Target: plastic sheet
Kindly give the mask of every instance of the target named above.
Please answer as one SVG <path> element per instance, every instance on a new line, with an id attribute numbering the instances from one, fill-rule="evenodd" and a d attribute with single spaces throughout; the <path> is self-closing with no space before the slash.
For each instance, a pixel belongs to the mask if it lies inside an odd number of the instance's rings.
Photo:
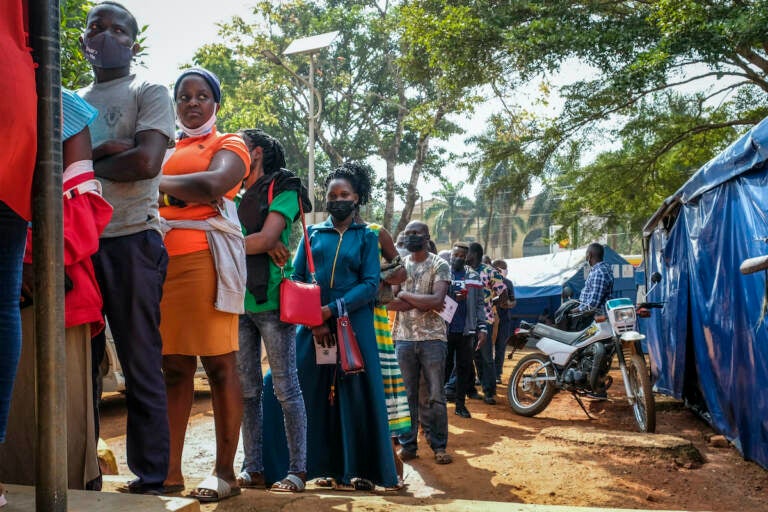
<path id="1" fill-rule="evenodd" d="M 586 247 L 550 254 L 523 258 L 507 259 L 508 275 L 515 286 L 516 306 L 512 311 L 513 318 L 531 320 L 535 320 L 547 309 L 551 315 L 560 306 L 563 287 L 568 286 L 573 292 L 573 297 L 577 299 L 584 286 L 587 273 L 585 259 Z M 605 247 L 604 261 L 610 265 L 614 272 L 614 282 L 612 298 L 626 297 L 634 302 L 636 298 L 636 286 L 633 267 L 624 258 L 609 247 Z"/>
<path id="2" fill-rule="evenodd" d="M 768 347 L 768 331 L 764 322 L 759 324 L 765 287 L 765 275 L 761 273 L 744 276 L 738 271 L 741 260 L 768 253 L 768 172 L 764 163 L 768 156 L 768 123 L 764 121 L 699 170 L 677 193 L 679 206 L 657 216 L 657 224 L 646 232 L 646 272 L 649 277 L 654 270 L 662 273 L 662 281 L 647 299 L 665 302 L 665 308 L 643 324 L 647 335 L 656 389 L 701 408 L 712 427 L 732 441 L 745 457 L 768 468 Z"/>

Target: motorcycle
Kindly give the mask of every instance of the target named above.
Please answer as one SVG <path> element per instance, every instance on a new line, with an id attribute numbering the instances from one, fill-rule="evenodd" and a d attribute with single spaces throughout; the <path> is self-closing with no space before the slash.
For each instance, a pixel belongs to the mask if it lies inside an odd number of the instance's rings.
<path id="1" fill-rule="evenodd" d="M 662 303 L 647 302 L 633 305 L 630 299 L 619 298 L 606 301 L 606 315 L 596 316 L 594 311 L 585 313 L 592 316 L 589 326 L 580 331 L 568 332 L 540 323 L 536 324 L 522 323 L 515 333 L 517 347 L 533 340 L 538 351 L 524 356 L 513 369 L 508 385 L 508 400 L 515 413 L 524 416 L 535 416 L 544 410 L 558 391 L 567 391 L 571 393 L 588 417 L 592 417 L 584 405 L 582 397 L 596 394 L 608 389 L 613 382 L 609 372 L 616 354 L 624 382 L 627 399 L 632 407 L 640 432 L 655 432 L 655 405 L 648 368 L 641 347 L 641 342 L 645 337 L 636 330 L 637 317 L 649 317 L 651 309 L 664 307 Z M 654 273 L 651 278 L 654 287 L 661 279 L 661 274 Z"/>

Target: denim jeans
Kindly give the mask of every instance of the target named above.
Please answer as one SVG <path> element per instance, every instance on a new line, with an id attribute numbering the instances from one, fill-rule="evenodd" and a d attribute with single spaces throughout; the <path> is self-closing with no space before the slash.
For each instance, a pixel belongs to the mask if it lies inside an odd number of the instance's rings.
<path id="1" fill-rule="evenodd" d="M 485 396 L 495 396 L 496 390 L 496 375 L 493 356 L 493 343 L 489 334 L 485 342 L 482 347 L 474 352 L 474 360 L 480 382 Z M 488 325 L 487 332 L 492 332 L 492 325 Z"/>
<path id="2" fill-rule="evenodd" d="M 501 378 L 506 351 L 507 342 L 512 333 L 512 319 L 505 317 L 501 317 L 500 320 L 497 333 L 497 337 L 494 343 L 494 349 L 495 375 L 497 379 Z"/>
<path id="3" fill-rule="evenodd" d="M 443 450 L 447 447 L 448 427 L 446 401 L 444 388 L 447 342 L 439 340 L 413 341 L 396 340 L 395 344 L 397 357 L 405 385 L 411 417 L 411 431 L 398 437 L 403 450 L 415 453 L 418 447 L 417 443 L 419 419 L 424 422 L 424 432 L 428 442 L 433 451 Z M 420 381 L 423 375 L 428 397 L 426 403 L 419 404 Z"/>
<path id="4" fill-rule="evenodd" d="M 242 429 L 244 452 L 243 470 L 253 474 L 263 472 L 262 447 L 262 397 L 263 383 L 261 361 L 261 342 L 263 338 L 272 374 L 275 394 L 282 407 L 289 454 L 289 473 L 306 472 L 307 458 L 307 416 L 296 365 L 296 326 L 281 322 L 278 310 L 255 313 L 247 312 L 239 317 L 239 349 L 237 359 L 244 401 Z"/>
<path id="5" fill-rule="evenodd" d="M 4 442 L 11 396 L 21 350 L 21 319 L 19 307 L 21 289 L 23 256 L 25 250 L 27 223 L 4 203 L 0 201 L 0 280 L 0 349 L 0 442 Z"/>

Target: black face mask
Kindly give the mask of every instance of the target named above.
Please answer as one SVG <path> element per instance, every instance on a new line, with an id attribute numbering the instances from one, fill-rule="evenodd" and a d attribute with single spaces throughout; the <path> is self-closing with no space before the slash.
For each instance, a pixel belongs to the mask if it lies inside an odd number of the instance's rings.
<path id="1" fill-rule="evenodd" d="M 353 200 L 340 200 L 336 201 L 326 201 L 326 209 L 336 221 L 343 221 L 349 217 L 355 209 L 355 204 Z"/>
<path id="2" fill-rule="evenodd" d="M 423 250 L 426 243 L 426 237 L 423 235 L 407 235 L 405 238 L 405 245 L 407 249 L 411 252 L 417 252 Z"/>
<path id="3" fill-rule="evenodd" d="M 461 271 L 464 269 L 466 262 L 464 258 L 454 258 L 452 261 L 452 269 L 455 271 Z"/>

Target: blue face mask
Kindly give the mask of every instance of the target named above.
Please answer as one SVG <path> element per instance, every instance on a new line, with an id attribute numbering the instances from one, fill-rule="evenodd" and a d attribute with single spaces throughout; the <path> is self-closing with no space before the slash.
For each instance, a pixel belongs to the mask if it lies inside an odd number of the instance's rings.
<path id="1" fill-rule="evenodd" d="M 121 45 L 114 36 L 107 32 L 103 32 L 91 38 L 87 37 L 84 40 L 85 58 L 95 67 L 105 69 L 110 69 L 121 68 L 130 65 L 133 55 L 132 48 Z"/>

